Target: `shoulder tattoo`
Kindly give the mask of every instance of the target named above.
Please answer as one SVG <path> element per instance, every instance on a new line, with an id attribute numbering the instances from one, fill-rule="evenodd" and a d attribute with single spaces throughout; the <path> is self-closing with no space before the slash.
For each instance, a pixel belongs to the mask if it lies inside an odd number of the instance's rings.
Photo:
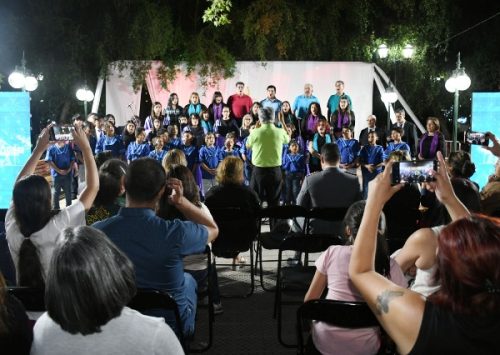
<path id="1" fill-rule="evenodd" d="M 402 291 L 396 291 L 386 290 L 381 293 L 381 294 L 377 296 L 376 301 L 377 314 L 380 315 L 383 313 L 388 313 L 389 311 L 389 304 L 392 299 L 396 297 L 400 297 L 405 293 Z"/>

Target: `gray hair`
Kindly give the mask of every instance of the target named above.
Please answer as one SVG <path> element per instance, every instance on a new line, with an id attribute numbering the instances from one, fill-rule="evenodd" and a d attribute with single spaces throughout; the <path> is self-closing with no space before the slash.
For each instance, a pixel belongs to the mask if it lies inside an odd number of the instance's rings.
<path id="1" fill-rule="evenodd" d="M 272 108 L 270 107 L 259 108 L 258 116 L 261 123 L 273 123 L 274 121 L 274 112 Z"/>

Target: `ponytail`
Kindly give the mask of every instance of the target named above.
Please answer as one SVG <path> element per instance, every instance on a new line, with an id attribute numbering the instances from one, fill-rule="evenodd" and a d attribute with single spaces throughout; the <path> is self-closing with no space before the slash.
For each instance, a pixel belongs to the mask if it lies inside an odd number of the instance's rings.
<path id="1" fill-rule="evenodd" d="M 29 237 L 24 239 L 20 247 L 18 265 L 18 285 L 20 286 L 44 289 L 45 283 L 43 275 L 42 267 L 37 249 Z"/>

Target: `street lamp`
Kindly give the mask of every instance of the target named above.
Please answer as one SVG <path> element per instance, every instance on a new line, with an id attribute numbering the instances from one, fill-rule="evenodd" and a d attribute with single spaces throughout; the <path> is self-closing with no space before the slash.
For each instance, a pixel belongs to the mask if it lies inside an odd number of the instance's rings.
<path id="1" fill-rule="evenodd" d="M 459 98 L 459 91 L 463 91 L 469 88 L 471 84 L 471 80 L 469 76 L 465 73 L 465 68 L 461 68 L 460 51 L 457 56 L 456 68 L 453 72 L 451 77 L 446 81 L 445 86 L 446 90 L 451 93 L 454 93 L 454 105 L 453 128 L 453 137 L 452 152 L 456 151 L 457 140 L 458 120 Z"/>
<path id="2" fill-rule="evenodd" d="M 398 98 L 397 94 L 394 89 L 392 83 L 389 83 L 389 85 L 381 96 L 382 101 L 387 104 L 387 130 L 390 130 L 391 125 L 390 110 L 391 104 L 395 103 L 396 102 Z"/>
<path id="3" fill-rule="evenodd" d="M 84 87 L 79 88 L 76 92 L 76 98 L 84 103 L 84 110 L 85 118 L 87 115 L 87 103 L 92 101 L 94 99 L 94 95 L 92 91 L 87 87 L 87 85 L 82 86 Z"/>
<path id="4" fill-rule="evenodd" d="M 21 62 L 21 67 L 16 66 L 14 71 L 9 75 L 8 80 L 9 84 L 15 89 L 21 89 L 24 91 L 28 91 L 30 92 L 36 90 L 38 86 L 38 79 L 26 67 L 26 63 L 25 56 L 23 50 L 23 56 Z M 39 80 L 43 80 L 41 74 L 39 76 Z"/>
<path id="5" fill-rule="evenodd" d="M 389 53 L 389 49 L 386 44 L 382 44 L 378 47 L 377 52 L 378 54 L 381 59 L 386 59 Z"/>
<path id="6" fill-rule="evenodd" d="M 411 59 L 414 53 L 414 47 L 412 45 L 408 44 L 403 48 L 402 53 L 402 54 L 405 59 Z"/>

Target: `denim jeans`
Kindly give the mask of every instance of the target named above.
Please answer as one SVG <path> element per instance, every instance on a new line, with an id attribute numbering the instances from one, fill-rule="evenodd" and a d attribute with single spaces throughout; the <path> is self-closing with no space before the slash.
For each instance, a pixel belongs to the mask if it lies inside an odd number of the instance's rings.
<path id="1" fill-rule="evenodd" d="M 303 174 L 298 172 L 293 173 L 286 173 L 285 180 L 285 192 L 286 190 L 285 199 L 285 204 L 296 204 L 296 199 L 300 191 Z"/>
<path id="2" fill-rule="evenodd" d="M 61 190 L 64 192 L 66 202 L 66 206 L 71 205 L 72 199 L 72 195 L 71 191 L 72 187 L 72 174 L 70 173 L 66 175 L 58 175 L 53 178 L 53 209 L 59 210 L 60 206 L 59 202 Z"/>

